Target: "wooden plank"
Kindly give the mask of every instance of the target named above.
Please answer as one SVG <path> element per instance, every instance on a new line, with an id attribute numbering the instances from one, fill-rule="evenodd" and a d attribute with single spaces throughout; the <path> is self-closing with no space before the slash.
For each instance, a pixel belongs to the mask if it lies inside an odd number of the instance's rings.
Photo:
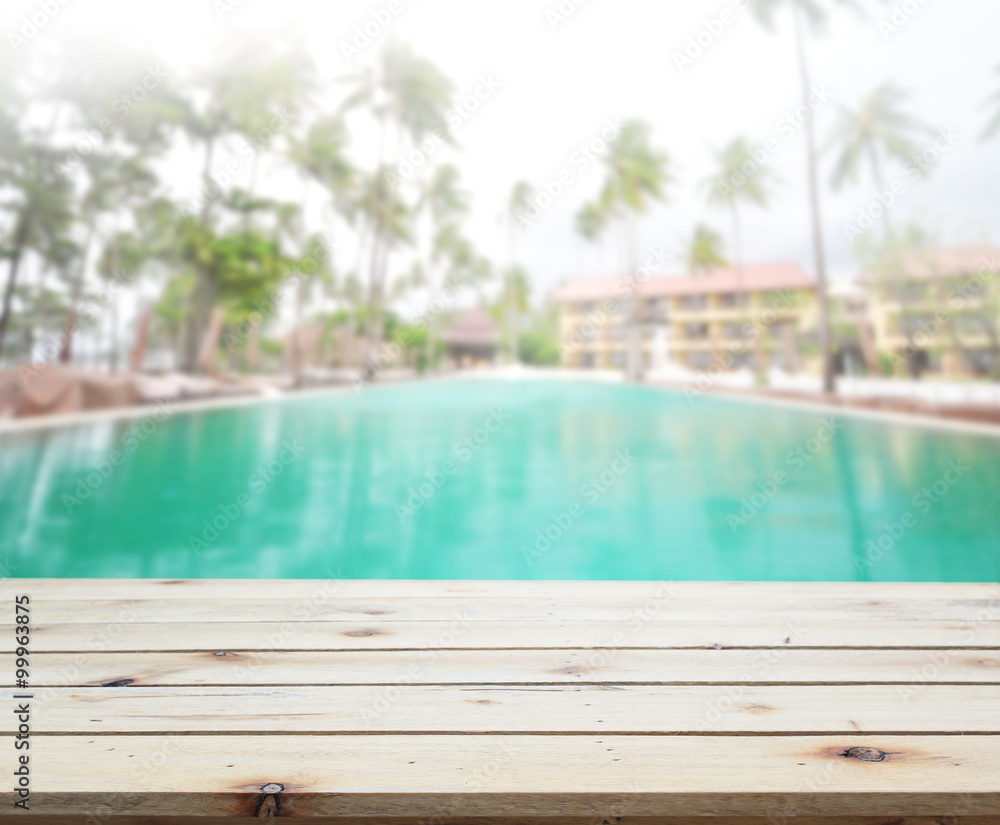
<path id="1" fill-rule="evenodd" d="M 350 599 L 467 598 L 477 596 L 536 599 L 603 599 L 613 592 L 618 598 L 634 599 L 666 596 L 680 598 L 721 598 L 739 597 L 765 600 L 855 598 L 936 600 L 941 599 L 963 599 L 1000 600 L 1000 587 L 997 583 L 801 582 L 509 581 L 405 580 L 342 579 L 335 577 L 327 579 L 195 579 L 175 580 L 153 579 L 8 579 L 0 582 L 0 597 L 5 598 L 16 593 L 30 593 L 36 601 L 88 598 L 117 600 L 140 599 L 259 599 L 264 585 L 269 597 L 281 599 Z"/>
<path id="2" fill-rule="evenodd" d="M 32 620 L 40 624 L 155 622 L 252 622 L 376 620 L 384 622 L 411 621 L 601 621 L 626 623 L 718 621 L 723 618 L 741 622 L 783 621 L 792 629 L 797 621 L 840 621 L 849 618 L 873 623 L 885 621 L 961 621 L 981 624 L 1000 623 L 1000 603 L 982 599 L 940 599 L 930 605 L 919 600 L 864 599 L 860 598 L 814 600 L 806 597 L 771 603 L 751 598 L 705 599 L 655 598 L 644 600 L 622 599 L 611 591 L 601 600 L 580 599 L 571 601 L 473 597 L 352 600 L 334 598 L 313 602 L 275 598 L 234 598 L 222 600 L 181 599 L 69 600 L 35 602 L 32 607 Z"/>
<path id="3" fill-rule="evenodd" d="M 279 783 L 281 816 L 502 816 L 506 817 L 593 816 L 594 811 L 625 805 L 630 816 L 701 815 L 733 816 L 830 815 L 901 816 L 1000 815 L 1000 773 L 996 769 L 996 736 L 734 736 L 467 736 L 41 736 L 33 740 L 34 773 L 32 795 L 36 810 L 52 815 L 100 815 L 111 800 L 115 810 L 136 815 L 253 816 L 265 784 Z M 5 787 L 0 793 L 0 805 L 9 811 L 15 795 Z M 6 749 L 0 770 L 10 771 L 13 750 Z"/>
<path id="4" fill-rule="evenodd" d="M 736 683 L 860 684 L 871 683 L 937 683 L 1000 684 L 1000 654 L 990 650 L 823 650 L 801 649 L 746 650 L 609 650 L 431 650 L 402 653 L 387 651 L 302 652 L 269 651 L 217 652 L 32 654 L 31 685 L 39 687 L 93 685 L 128 681 L 140 685 L 439 684 L 527 683 L 532 684 L 583 683 L 731 684 Z M 14 671 L 11 654 L 0 655 L 0 672 L 9 680 Z"/>
<path id="5" fill-rule="evenodd" d="M 372 650 L 580 648 L 612 647 L 617 637 L 621 648 L 801 647 L 810 648 L 852 647 L 857 648 L 888 648 L 897 647 L 982 648 L 1000 647 L 1000 622 L 895 621 L 887 622 L 809 620 L 792 623 L 765 617 L 754 623 L 729 620 L 678 622 L 634 622 L 623 629 L 622 623 L 589 621 L 501 622 L 430 621 L 426 622 L 339 621 L 321 622 L 255 622 L 173 623 L 37 624 L 32 627 L 32 650 L 37 653 L 75 651 L 198 651 L 268 649 L 297 650 Z M 14 651 L 13 625 L 0 625 L 0 652 Z"/>
<path id="6" fill-rule="evenodd" d="M 952 685 L 900 686 L 624 686 L 604 687 L 582 686 L 508 687 L 403 685 L 389 692 L 384 686 L 290 687 L 113 688 L 53 689 L 45 694 L 38 735 L 62 734 L 169 733 L 471 733 L 676 734 L 681 733 L 836 734 L 964 734 L 1000 733 L 1000 686 Z M 14 734 L 18 722 L 13 714 L 0 715 L 0 733 Z M 12 691 L 5 692 L 12 708 Z"/>
<path id="7" fill-rule="evenodd" d="M 449 825 L 572 825 L 602 825 L 605 820 L 612 825 L 1000 825 L 1000 817 L 986 816 L 848 816 L 787 816 L 782 813 L 768 817 L 734 816 L 663 816 L 647 817 L 619 815 L 628 804 L 620 801 L 604 810 L 595 807 L 593 814 L 583 817 L 534 817 L 528 820 L 522 817 L 474 817 L 449 815 L 434 818 L 422 817 L 353 816 L 349 817 L 307 817 L 296 820 L 305 825 L 437 825 L 445 822 Z M 115 816 L 112 821 L 117 825 L 232 825 L 245 819 L 208 816 Z M 49 816 L 42 814 L 28 817 L 32 825 L 96 825 L 94 816 Z M 5 817 L 0 813 L 0 825 L 16 825 L 24 820 L 23 816 Z"/>

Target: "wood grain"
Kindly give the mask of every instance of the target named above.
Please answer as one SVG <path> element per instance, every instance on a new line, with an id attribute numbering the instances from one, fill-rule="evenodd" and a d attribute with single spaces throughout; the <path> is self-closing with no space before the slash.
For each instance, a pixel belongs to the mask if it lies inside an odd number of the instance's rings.
<path id="1" fill-rule="evenodd" d="M 12 814 L 12 783 L 0 783 L 0 825 L 14 821 L 51 825 L 182 825 L 245 821 L 259 810 L 317 825 L 883 825 L 1000 825 L 1000 586 L 988 584 L 337 581 L 0 580 L 0 597 L 31 596 L 32 809 Z M 14 625 L 7 623 L 0 647 L 0 673 L 14 677 Z M 0 772 L 12 777 L 17 752 L 0 748 Z M 0 734 L 14 734 L 17 716 L 0 713 Z M 13 711 L 16 689 L 6 688 L 3 705 Z M 280 793 L 261 794 L 268 783 L 280 783 Z"/>
<path id="2" fill-rule="evenodd" d="M 81 598 L 113 600 L 150 599 L 205 599 L 209 600 L 258 598 L 264 587 L 271 598 L 321 601 L 333 598 L 351 599 L 466 598 L 478 596 L 493 598 L 600 600 L 612 593 L 626 600 L 669 597 L 724 600 L 739 597 L 768 601 L 786 599 L 908 599 L 931 602 L 942 599 L 972 599 L 1000 601 L 1000 583 L 815 582 L 557 581 L 394 580 L 340 579 L 333 570 L 329 579 L 193 579 L 175 580 L 153 579 L 9 579 L 0 581 L 0 597 L 5 598 L 16 593 L 28 593 L 39 602 Z"/>
<path id="3" fill-rule="evenodd" d="M 161 622 L 174 623 L 325 621 L 377 621 L 381 622 L 440 621 L 464 623 L 482 621 L 604 621 L 633 627 L 648 623 L 684 623 L 725 620 L 751 623 L 779 621 L 793 631 L 796 622 L 808 620 L 834 622 L 849 619 L 872 623 L 888 621 L 936 621 L 965 622 L 983 625 L 1000 624 L 1000 600 L 955 598 L 935 600 L 932 607 L 918 599 L 830 598 L 819 600 L 802 596 L 773 602 L 747 597 L 711 598 L 650 597 L 633 599 L 614 596 L 613 591 L 602 598 L 557 599 L 491 598 L 455 596 L 446 600 L 430 597 L 354 599 L 330 598 L 320 601 L 279 598 L 179 599 L 66 599 L 54 601 L 37 600 L 32 609 L 33 620 L 40 624 L 106 623 L 117 624 Z"/>
<path id="4" fill-rule="evenodd" d="M 131 680 L 129 684 L 152 686 L 159 685 L 483 684 L 638 683 L 667 684 L 922 684 L 939 683 L 1000 684 L 1000 653 L 994 650 L 933 651 L 929 650 L 648 650 L 614 649 L 610 650 L 428 650 L 402 654 L 389 651 L 305 652 L 261 651 L 183 653 L 93 653 L 32 655 L 32 684 L 40 688 L 94 685 Z M 13 656 L 0 654 L 0 674 L 13 674 Z"/>
<path id="5" fill-rule="evenodd" d="M 1000 814 L 994 736 L 739 736 L 486 736 L 471 734 L 458 736 L 63 736 L 37 737 L 34 758 L 47 769 L 37 771 L 33 795 L 38 810 L 51 814 L 96 812 L 111 799 L 119 811 L 135 814 L 251 815 L 264 784 L 282 784 L 282 816 L 503 816 L 507 817 L 592 816 L 595 810 L 623 807 L 630 815 L 813 815 L 972 816 Z M 843 755 L 864 748 L 885 754 L 883 761 L 865 761 Z M 9 809 L 13 796 L 0 790 L 0 805 Z M 95 788 L 96 765 L 100 766 L 100 788 Z"/>
<path id="6" fill-rule="evenodd" d="M 754 734 L 878 733 L 883 734 L 1000 733 L 1000 686 L 952 685 L 894 686 L 648 686 L 642 685 L 501 687 L 473 685 L 338 686 L 298 686 L 283 687 L 119 688 L 61 688 L 46 693 L 38 735 L 64 734 L 167 733 L 469 733 L 675 734 L 679 733 Z M 17 720 L 10 714 L 0 716 L 0 733 L 14 733 Z"/>
<path id="7" fill-rule="evenodd" d="M 794 623 L 763 616 L 756 621 L 722 620 L 623 623 L 607 621 L 441 621 L 386 622 L 376 619 L 368 621 L 190 622 L 36 624 L 33 628 L 33 650 L 38 653 L 81 651 L 93 652 L 196 651 L 273 649 L 310 651 L 377 650 L 577 648 L 701 648 L 724 647 L 767 648 L 803 647 L 808 648 L 1000 648 L 1000 622 L 916 621 L 801 620 Z M 14 647 L 13 625 L 0 626 L 0 651 L 12 652 Z"/>

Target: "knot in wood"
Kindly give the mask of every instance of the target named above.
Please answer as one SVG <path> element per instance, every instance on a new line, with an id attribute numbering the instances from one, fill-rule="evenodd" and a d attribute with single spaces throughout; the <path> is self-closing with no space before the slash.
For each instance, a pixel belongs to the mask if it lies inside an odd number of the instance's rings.
<path id="1" fill-rule="evenodd" d="M 869 747 L 852 747 L 843 754 L 846 758 L 852 758 L 872 762 L 879 762 L 884 760 L 888 754 L 878 749 Z"/>

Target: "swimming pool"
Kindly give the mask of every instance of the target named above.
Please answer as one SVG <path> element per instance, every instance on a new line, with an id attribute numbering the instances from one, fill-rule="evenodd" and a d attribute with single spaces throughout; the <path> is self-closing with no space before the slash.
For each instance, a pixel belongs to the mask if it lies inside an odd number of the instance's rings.
<path id="1" fill-rule="evenodd" d="M 997 581 L 1000 438 L 904 424 L 641 387 L 570 381 L 453 380 L 386 386 L 250 406 L 195 412 L 163 410 L 138 419 L 108 419 L 65 427 L 0 434 L 0 546 L 13 576 L 534 579 Z"/>

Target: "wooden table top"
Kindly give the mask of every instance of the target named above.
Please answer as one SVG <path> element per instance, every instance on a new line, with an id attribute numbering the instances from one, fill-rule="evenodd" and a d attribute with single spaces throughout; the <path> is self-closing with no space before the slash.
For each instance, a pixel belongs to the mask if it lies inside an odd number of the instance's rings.
<path id="1" fill-rule="evenodd" d="M 713 824 L 856 823 L 1000 823 L 1000 585 L 982 584 L 342 581 L 251 580 L 213 581 L 7 579 L 2 582 L 5 744 L 0 750 L 0 823 L 212 823 L 251 817 L 354 823 L 453 825 L 529 822 L 570 825 L 680 824 L 711 815 Z M 30 754 L 29 810 L 19 809 L 15 773 Z M 16 749 L 20 709 L 30 729 L 28 748 Z M 18 652 L 16 629 L 28 624 L 30 644 Z M 15 599 L 27 595 L 26 620 L 18 623 Z M 19 652 L 29 675 L 16 686 Z"/>

